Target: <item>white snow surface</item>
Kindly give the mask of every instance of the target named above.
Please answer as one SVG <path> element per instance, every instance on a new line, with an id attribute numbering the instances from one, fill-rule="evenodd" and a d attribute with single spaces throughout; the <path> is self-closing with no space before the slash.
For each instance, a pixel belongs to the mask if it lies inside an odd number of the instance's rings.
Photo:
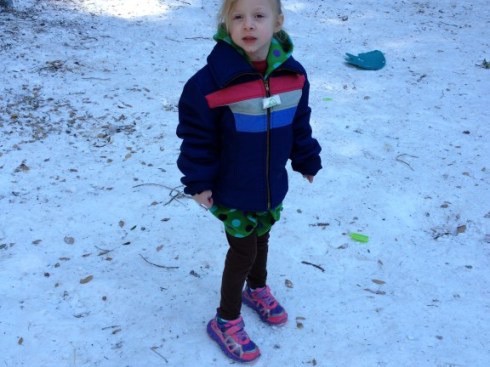
<path id="1" fill-rule="evenodd" d="M 176 161 L 181 143 L 175 134 L 178 101 L 184 82 L 202 66 L 214 44 L 212 39 L 219 0 L 72 0 L 62 1 L 16 0 L 14 10 L 0 12 L 0 367 L 118 366 L 225 366 L 233 364 L 206 334 L 206 324 L 215 314 L 227 245 L 221 224 L 182 192 Z M 285 26 L 295 44 L 295 57 L 306 67 L 311 83 L 312 127 L 322 147 L 323 168 L 311 184 L 292 171 L 283 216 L 272 231 L 268 283 L 289 314 L 289 322 L 282 328 L 267 326 L 246 306 L 242 311 L 248 333 L 263 351 L 255 366 L 450 366 L 482 367 L 490 365 L 490 69 L 490 4 L 487 0 L 359 1 L 284 0 Z M 379 71 L 362 70 L 344 64 L 344 54 L 377 50 L 384 52 L 388 64 Z M 348 234 L 355 232 L 370 236 L 367 243 L 353 241 Z"/>

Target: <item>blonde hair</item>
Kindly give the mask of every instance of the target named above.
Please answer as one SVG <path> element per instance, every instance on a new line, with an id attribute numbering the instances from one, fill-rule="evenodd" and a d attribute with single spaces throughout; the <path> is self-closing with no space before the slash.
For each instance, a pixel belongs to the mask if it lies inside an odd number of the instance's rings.
<path id="1" fill-rule="evenodd" d="M 224 0 L 218 15 L 218 25 L 224 25 L 227 31 L 229 28 L 229 19 L 233 8 L 238 0 Z M 283 15 L 282 10 L 281 0 L 267 0 L 272 3 L 273 9 L 276 10 L 276 16 Z"/>

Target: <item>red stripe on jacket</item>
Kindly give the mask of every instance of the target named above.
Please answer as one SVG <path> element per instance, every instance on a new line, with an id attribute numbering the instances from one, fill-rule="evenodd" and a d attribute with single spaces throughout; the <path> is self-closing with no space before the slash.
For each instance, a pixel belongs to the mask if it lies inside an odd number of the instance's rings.
<path id="1" fill-rule="evenodd" d="M 214 108 L 228 105 L 250 99 L 266 97 L 266 91 L 264 81 L 260 79 L 254 81 L 238 84 L 217 91 L 210 94 L 205 97 L 210 108 Z M 272 95 L 283 93 L 295 90 L 302 89 L 306 79 L 304 75 L 295 74 L 293 75 L 288 75 L 275 77 L 271 77 L 269 83 L 271 96 Z"/>
<path id="2" fill-rule="evenodd" d="M 271 77 L 269 85 L 270 85 L 270 93 L 273 95 L 292 91 L 302 89 L 304 85 L 306 79 L 304 75 L 296 74 L 291 74 L 293 75 L 288 75 L 275 77 Z"/>
<path id="3" fill-rule="evenodd" d="M 266 94 L 265 87 L 263 81 L 259 79 L 254 81 L 244 83 L 228 87 L 217 91 L 210 94 L 206 96 L 206 99 L 210 108 L 214 108 L 227 105 L 246 100 L 256 98 L 263 98 Z"/>

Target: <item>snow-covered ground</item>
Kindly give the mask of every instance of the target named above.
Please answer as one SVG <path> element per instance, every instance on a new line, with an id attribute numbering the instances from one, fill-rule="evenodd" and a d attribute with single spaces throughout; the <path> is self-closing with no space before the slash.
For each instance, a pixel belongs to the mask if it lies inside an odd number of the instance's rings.
<path id="1" fill-rule="evenodd" d="M 14 11 L 0 12 L 0 367 L 118 366 L 225 366 L 231 363 L 205 333 L 205 324 L 215 314 L 226 244 L 221 224 L 182 193 L 176 161 L 180 143 L 175 134 L 178 99 L 184 82 L 203 65 L 212 46 L 218 0 L 70 0 L 62 1 L 16 0 Z M 263 352 L 256 366 L 448 366 L 484 367 L 490 365 L 490 69 L 490 4 L 487 0 L 359 1 L 284 0 L 286 27 L 296 45 L 295 55 L 307 68 L 311 82 L 312 125 L 323 148 L 324 167 L 312 185 L 293 172 L 283 217 L 273 230 L 270 255 L 269 283 L 291 317 L 283 328 L 267 327 L 247 308 L 242 309 L 248 332 Z M 347 66 L 343 60 L 345 52 L 358 53 L 378 49 L 384 52 L 388 64 L 380 71 L 366 71 Z M 351 231 L 369 235 L 367 244 L 350 240 Z"/>

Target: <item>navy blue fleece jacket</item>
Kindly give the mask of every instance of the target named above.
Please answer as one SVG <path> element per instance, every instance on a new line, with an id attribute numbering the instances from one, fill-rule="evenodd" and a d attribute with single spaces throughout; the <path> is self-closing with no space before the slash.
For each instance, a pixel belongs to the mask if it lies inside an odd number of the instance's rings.
<path id="1" fill-rule="evenodd" d="M 287 161 L 291 159 L 292 169 L 302 174 L 315 176 L 321 168 L 320 145 L 312 136 L 312 130 L 309 122 L 311 110 L 308 104 L 309 85 L 304 68 L 289 54 L 283 61 L 276 49 L 268 58 L 269 66 L 276 55 L 279 61 L 265 76 L 258 72 L 236 48 L 220 39 L 208 57 L 206 65 L 185 84 L 179 103 L 179 122 L 176 134 L 183 140 L 177 164 L 183 174 L 182 181 L 185 193 L 192 195 L 212 189 L 214 203 L 230 208 L 246 211 L 266 211 L 282 203 L 288 190 Z"/>

